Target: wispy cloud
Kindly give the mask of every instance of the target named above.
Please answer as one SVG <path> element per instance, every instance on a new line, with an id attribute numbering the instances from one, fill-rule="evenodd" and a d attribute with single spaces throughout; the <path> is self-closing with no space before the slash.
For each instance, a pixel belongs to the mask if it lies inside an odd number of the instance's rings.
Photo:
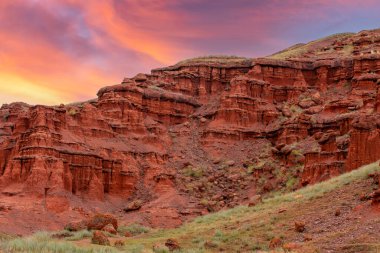
<path id="1" fill-rule="evenodd" d="M 235 0 L 204 1 L 200 0 L 113 0 L 91 1 L 63 0 L 14 0 L 0 2 L 0 103 L 22 100 L 31 103 L 59 104 L 71 101 L 88 99 L 95 96 L 97 90 L 102 86 L 119 82 L 125 75 L 130 76 L 140 72 L 147 72 L 152 68 L 175 63 L 184 58 L 212 54 L 234 54 L 254 57 L 266 55 L 298 42 L 304 42 L 336 32 L 355 31 L 368 28 L 374 28 L 380 24 L 380 17 L 377 12 L 380 6 L 380 2 L 373 0 L 364 0 L 360 1 L 344 0 L 327 1 L 323 0 L 306 1 L 288 0 Z"/>

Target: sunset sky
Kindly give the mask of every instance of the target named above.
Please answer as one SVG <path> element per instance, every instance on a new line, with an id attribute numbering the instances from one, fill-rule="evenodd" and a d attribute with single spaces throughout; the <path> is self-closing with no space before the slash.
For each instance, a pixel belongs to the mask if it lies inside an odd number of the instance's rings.
<path id="1" fill-rule="evenodd" d="M 90 99 L 96 97 L 97 90 L 103 86 L 119 83 L 126 76 L 133 76 L 140 72 L 148 72 L 153 68 L 174 64 L 182 59 L 205 55 L 220 54 L 254 57 L 268 55 L 296 43 L 305 42 L 338 32 L 355 32 L 365 29 L 380 28 L 380 0 L 316 0 L 312 1 L 280 0 L 97 0 L 0 0 L 0 104 L 18 101 L 22 101 L 34 104 L 57 104 Z"/>

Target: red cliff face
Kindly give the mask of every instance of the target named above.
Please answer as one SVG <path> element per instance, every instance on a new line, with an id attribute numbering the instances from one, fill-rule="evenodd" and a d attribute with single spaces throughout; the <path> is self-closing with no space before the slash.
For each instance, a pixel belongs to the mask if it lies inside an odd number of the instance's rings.
<path id="1" fill-rule="evenodd" d="M 118 213 L 120 217 L 145 223 L 151 226 L 176 226 L 186 219 L 208 212 L 248 202 L 253 195 L 276 190 L 290 190 L 329 178 L 380 159 L 380 108 L 379 103 L 380 55 L 367 47 L 377 48 L 376 41 L 361 45 L 360 39 L 379 36 L 377 31 L 357 34 L 330 42 L 331 51 L 324 41 L 322 49 L 314 45 L 313 50 L 285 60 L 277 57 L 223 62 L 192 61 L 153 71 L 150 75 L 140 74 L 133 78 L 126 78 L 121 84 L 100 89 L 97 100 L 82 103 L 49 107 L 40 105 L 34 106 L 18 103 L 1 106 L 0 113 L 0 189 L 6 198 L 32 197 L 44 204 L 47 210 L 61 215 L 57 219 L 67 219 L 66 212 L 77 212 L 80 216 L 98 209 Z M 347 56 L 338 51 L 333 59 L 331 49 L 348 47 L 353 51 Z"/>

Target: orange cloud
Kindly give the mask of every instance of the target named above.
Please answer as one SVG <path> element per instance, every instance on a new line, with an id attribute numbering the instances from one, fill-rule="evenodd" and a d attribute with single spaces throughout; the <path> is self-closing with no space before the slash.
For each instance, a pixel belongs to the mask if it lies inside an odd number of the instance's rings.
<path id="1" fill-rule="evenodd" d="M 356 31 L 362 28 L 373 28 L 380 23 L 380 17 L 377 12 L 380 3 L 374 0 L 352 1 L 330 1 L 316 0 L 312 1 L 278 0 L 267 1 L 251 0 L 186 1 L 166 0 L 107 0 L 97 1 L 57 0 L 51 1 L 37 0 L 0 1 L 0 104 L 20 100 L 32 103 L 57 104 L 93 98 L 100 87 L 119 82 L 125 75 L 130 76 L 140 72 L 147 72 L 152 68 L 174 63 L 185 58 L 213 54 L 231 54 L 247 56 L 264 56 L 296 43 L 303 42 L 333 33 L 345 31 Z"/>
<path id="2" fill-rule="evenodd" d="M 14 97 L 30 103 L 39 103 L 56 104 L 94 97 L 98 89 L 102 86 L 119 82 L 125 74 L 132 75 L 141 70 L 147 71 L 153 67 L 157 67 L 175 62 L 178 58 L 190 51 L 179 47 L 165 37 L 173 31 L 164 31 L 165 23 L 172 23 L 175 30 L 178 14 L 165 10 L 165 6 L 158 1 L 152 6 L 156 12 L 154 16 L 138 1 L 128 1 L 128 15 L 137 16 L 141 19 L 147 19 L 146 25 L 157 24 L 158 29 L 149 33 L 137 23 L 124 19 L 122 11 L 117 13 L 113 1 L 108 0 L 88 2 L 68 0 L 47 2 L 35 0 L 27 2 L 16 0 L 9 4 L 2 3 L 0 11 L 0 37 L 2 44 L 0 51 L 0 93 L 9 95 L 7 100 L 5 95 L 0 97 L 2 103 L 14 101 Z"/>
<path id="3" fill-rule="evenodd" d="M 6 34 L 0 33 L 0 39 L 5 50 L 0 52 L 0 62 L 1 66 L 0 73 L 0 92 L 12 95 L 18 95 L 25 101 L 31 103 L 44 103 L 51 104 L 63 102 L 69 102 L 79 98 L 88 96 L 88 91 L 95 95 L 98 88 L 113 79 L 109 76 L 103 75 L 100 70 L 96 70 L 85 64 L 76 61 L 64 52 L 43 41 L 36 37 L 32 46 L 26 45 L 26 41 L 19 37 L 11 34 Z M 11 101 L 0 101 L 3 103 Z"/>

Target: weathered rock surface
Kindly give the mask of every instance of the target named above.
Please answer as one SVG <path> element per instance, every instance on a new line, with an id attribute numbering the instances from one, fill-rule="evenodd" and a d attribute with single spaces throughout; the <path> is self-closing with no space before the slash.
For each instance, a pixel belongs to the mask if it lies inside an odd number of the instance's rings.
<path id="1" fill-rule="evenodd" d="M 106 231 L 112 233 L 117 231 L 118 227 L 118 223 L 117 219 L 113 216 L 109 214 L 98 214 L 100 213 L 93 215 L 92 217 L 81 221 L 68 223 L 65 227 L 66 230 L 73 231 L 77 231 L 85 229 L 90 230 L 102 230 L 107 227 Z M 113 229 L 112 231 L 110 227 L 109 228 L 110 225 Z"/>
<path id="2" fill-rule="evenodd" d="M 108 214 L 97 214 L 95 215 L 86 221 L 87 229 L 90 230 L 101 230 L 107 226 L 108 225 L 112 225 L 112 226 L 116 231 L 118 228 L 118 223 L 117 219 L 113 216 Z"/>
<path id="3" fill-rule="evenodd" d="M 91 243 L 101 245 L 108 245 L 108 246 L 110 245 L 110 241 L 109 240 L 105 235 L 105 234 L 100 231 L 97 230 L 93 232 L 93 235 L 91 239 Z"/>
<path id="4" fill-rule="evenodd" d="M 88 102 L 57 106 L 27 105 L 22 103 L 4 104 L 0 110 L 0 193 L 9 198 L 35 197 L 50 212 L 58 215 L 55 219 L 66 219 L 65 213 L 75 210 L 80 215 L 85 216 L 97 209 L 106 210 L 151 226 L 178 226 L 185 220 L 207 212 L 230 207 L 240 203 L 248 203 L 252 196 L 280 189 L 290 190 L 333 177 L 379 159 L 380 130 L 380 46 L 380 31 L 365 31 L 357 34 L 329 39 L 313 44 L 306 52 L 283 59 L 277 55 L 267 58 L 231 61 L 189 61 L 166 68 L 152 70 L 151 74 L 140 74 L 132 78 L 125 78 L 121 84 L 103 88 L 98 93 L 98 98 Z M 339 50 L 346 47 L 351 50 Z"/>

